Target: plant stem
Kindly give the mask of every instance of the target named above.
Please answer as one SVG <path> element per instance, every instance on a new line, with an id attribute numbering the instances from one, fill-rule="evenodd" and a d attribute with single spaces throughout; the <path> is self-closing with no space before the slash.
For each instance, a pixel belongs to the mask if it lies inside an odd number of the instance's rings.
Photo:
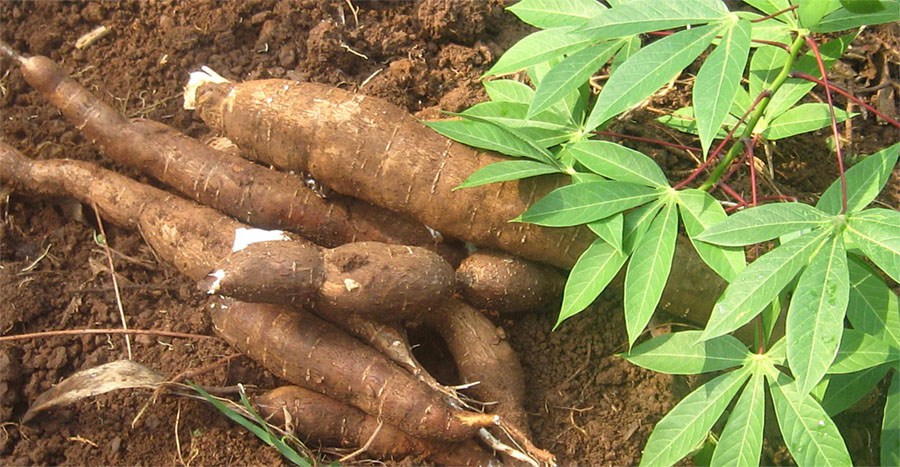
<path id="1" fill-rule="evenodd" d="M 698 188 L 701 190 L 708 191 L 714 187 L 725 171 L 737 155 L 742 147 L 743 140 L 751 137 L 756 126 L 760 118 L 761 118 L 771 99 L 771 95 L 780 88 L 780 87 L 789 76 L 794 62 L 801 48 L 805 42 L 805 36 L 801 32 L 795 39 L 791 45 L 787 60 L 782 69 L 771 84 L 770 88 L 765 91 L 767 95 L 763 97 L 759 104 L 753 112 L 745 127 L 744 133 L 740 139 L 736 139 L 734 143 L 724 157 L 714 169 L 707 180 Z"/>

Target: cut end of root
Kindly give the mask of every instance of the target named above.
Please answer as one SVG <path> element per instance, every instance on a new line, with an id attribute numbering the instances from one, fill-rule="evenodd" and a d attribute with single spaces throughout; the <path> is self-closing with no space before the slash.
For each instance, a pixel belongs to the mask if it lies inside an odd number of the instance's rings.
<path id="1" fill-rule="evenodd" d="M 191 72 L 189 80 L 184 89 L 184 101 L 183 108 L 187 110 L 194 110 L 196 106 L 196 99 L 197 91 L 202 84 L 212 83 L 216 84 L 227 83 L 229 81 L 208 67 L 203 65 L 200 71 Z"/>
<path id="2" fill-rule="evenodd" d="M 220 287 L 222 279 L 225 277 L 225 271 L 221 269 L 215 271 L 208 275 L 208 280 L 212 277 L 212 281 L 207 289 L 207 294 L 212 295 L 216 294 Z"/>
<path id="3" fill-rule="evenodd" d="M 251 244 L 272 241 L 289 241 L 290 239 L 283 230 L 267 230 L 251 228 L 239 228 L 235 230 L 234 241 L 232 251 L 235 252 L 241 251 Z"/>

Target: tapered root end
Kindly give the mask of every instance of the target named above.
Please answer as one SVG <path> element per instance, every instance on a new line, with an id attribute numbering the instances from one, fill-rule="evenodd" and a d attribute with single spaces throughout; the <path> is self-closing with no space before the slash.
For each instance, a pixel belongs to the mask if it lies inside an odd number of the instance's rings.
<path id="1" fill-rule="evenodd" d="M 11 47 L 11 46 L 4 42 L 0 40 L 0 56 L 7 57 L 17 61 L 21 63 L 25 58 L 25 57 Z"/>
<path id="2" fill-rule="evenodd" d="M 495 425 L 498 421 L 497 415 L 490 414 L 471 412 L 465 412 L 456 416 L 464 425 L 483 428 Z"/>

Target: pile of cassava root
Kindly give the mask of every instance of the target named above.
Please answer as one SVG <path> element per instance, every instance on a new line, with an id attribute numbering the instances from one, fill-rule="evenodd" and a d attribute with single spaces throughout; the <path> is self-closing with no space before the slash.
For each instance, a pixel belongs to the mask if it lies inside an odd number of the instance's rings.
<path id="1" fill-rule="evenodd" d="M 542 308 L 557 301 L 564 284 L 563 274 L 596 237 L 586 228 L 553 229 L 510 221 L 536 200 L 567 181 L 563 176 L 548 176 L 454 191 L 472 172 L 503 157 L 472 150 L 434 133 L 402 110 L 386 102 L 319 84 L 272 80 L 234 84 L 208 72 L 193 76 L 185 99 L 211 128 L 237 145 L 220 150 L 153 121 L 126 118 L 78 84 L 46 57 L 25 57 L 0 42 L 0 55 L 12 59 L 28 82 L 114 161 L 145 173 L 187 197 L 181 197 L 78 160 L 30 160 L 0 141 L 0 183 L 31 194 L 72 197 L 94 208 L 105 221 L 139 231 L 154 253 L 217 297 L 207 310 L 220 337 L 292 385 L 256 397 L 255 406 L 274 423 L 288 423 L 307 441 L 329 446 L 364 448 L 370 456 L 383 459 L 419 458 L 447 465 L 483 465 L 500 463 L 554 464 L 553 455 L 531 444 L 524 404 L 525 386 L 521 366 L 501 331 L 476 308 L 512 313 Z M 405 337 L 408 326 L 426 326 L 444 340 L 465 389 L 445 387 L 414 359 Z M 663 300 L 677 304 L 684 294 L 671 288 Z M 463 242 L 485 249 L 467 256 Z M 328 189 L 327 197 L 307 183 L 312 180 Z"/>

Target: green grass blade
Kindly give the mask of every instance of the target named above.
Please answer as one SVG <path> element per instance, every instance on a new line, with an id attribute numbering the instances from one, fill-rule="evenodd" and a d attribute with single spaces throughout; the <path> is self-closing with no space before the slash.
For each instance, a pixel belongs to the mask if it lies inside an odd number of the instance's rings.
<path id="1" fill-rule="evenodd" d="M 602 5 L 594 0 L 523 0 L 507 8 L 511 12 L 524 22 L 538 28 L 544 29 L 556 27 L 571 26 L 584 22 L 602 13 L 605 9 Z"/>
<path id="2" fill-rule="evenodd" d="M 605 39 L 636 35 L 648 32 L 682 27 L 691 24 L 701 24 L 724 19 L 729 13 L 726 7 L 717 0 L 695 0 L 683 2 L 677 2 L 649 0 L 635 0 L 604 11 L 583 25 L 581 31 L 589 34 L 597 39 Z"/>
<path id="3" fill-rule="evenodd" d="M 845 174 L 847 189 L 847 212 L 851 213 L 861 210 L 871 203 L 883 189 L 890 178 L 900 156 L 900 142 L 864 158 L 847 170 Z M 818 209 L 829 214 L 836 215 L 842 211 L 842 203 L 841 180 L 837 178 L 822 195 L 816 205 Z"/>
<path id="4" fill-rule="evenodd" d="M 740 272 L 729 285 L 714 307 L 704 332 L 703 339 L 713 338 L 731 332 L 747 323 L 774 300 L 781 292 L 808 263 L 812 254 L 823 244 L 830 233 L 826 230 L 805 234 L 766 253 Z"/>
<path id="5" fill-rule="evenodd" d="M 875 367 L 883 364 L 898 361 L 898 348 L 892 346 L 887 342 L 878 338 L 854 329 L 845 329 L 837 355 L 827 373 L 834 374 L 843 374 L 857 372 Z"/>
<path id="6" fill-rule="evenodd" d="M 509 79 L 497 79 L 499 80 L 483 81 L 486 92 L 492 101 L 501 102 L 512 102 L 528 104 L 534 99 L 534 90 L 527 85 L 521 82 Z"/>
<path id="7" fill-rule="evenodd" d="M 769 87 L 786 63 L 788 58 L 788 52 L 782 48 L 771 45 L 764 45 L 757 48 L 750 60 L 749 73 L 749 95 L 751 99 L 755 99 L 765 90 Z"/>
<path id="8" fill-rule="evenodd" d="M 719 30 L 718 25 L 706 25 L 678 32 L 655 42 L 643 48 L 630 57 L 610 78 L 599 95 L 585 126 L 585 131 L 592 131 L 610 119 L 638 104 L 658 90 L 698 57 L 714 39 Z M 686 5 L 700 2 L 653 2 L 657 4 L 669 4 Z"/>
<path id="9" fill-rule="evenodd" d="M 736 371 L 728 372 L 713 379 L 698 388 L 688 395 L 656 424 L 645 446 L 640 464 L 642 466 L 672 465 L 690 453 L 707 435 L 709 431 L 722 414 L 751 373 L 747 368 Z"/>
<path id="10" fill-rule="evenodd" d="M 665 206 L 652 223 L 640 242 L 636 246 L 627 268 L 624 289 L 624 306 L 626 326 L 629 339 L 629 345 L 633 345 L 645 328 L 658 304 L 670 272 L 677 233 L 677 212 L 675 204 L 671 203 Z"/>
<path id="11" fill-rule="evenodd" d="M 701 241 L 724 246 L 741 246 L 764 242 L 795 232 L 822 227 L 833 221 L 831 217 L 811 206 L 797 202 L 768 204 L 739 211 L 725 220 L 708 228 L 696 238 Z"/>
<path id="12" fill-rule="evenodd" d="M 883 279 L 862 260 L 850 254 L 848 263 L 849 267 L 851 285 L 847 316 L 854 328 L 883 340 L 900 349 L 900 302 L 896 293 L 887 285 Z"/>
<path id="13" fill-rule="evenodd" d="M 743 365 L 749 354 L 746 346 L 735 337 L 727 335 L 701 342 L 697 342 L 701 331 L 682 331 L 662 335 L 640 344 L 622 357 L 635 365 L 661 373 L 689 375 L 722 370 Z"/>
<path id="14" fill-rule="evenodd" d="M 592 243 L 589 247 L 579 258 L 570 273 L 564 289 L 563 301 L 559 317 L 555 326 L 556 327 L 566 319 L 580 312 L 590 305 L 616 275 L 627 259 L 627 255 L 602 240 L 598 239 Z"/>
<path id="15" fill-rule="evenodd" d="M 616 40 L 595 44 L 570 55 L 551 68 L 535 91 L 535 95 L 528 112 L 528 116 L 536 115 L 550 108 L 565 97 L 576 91 L 614 55 L 624 44 L 626 40 Z"/>
<path id="16" fill-rule="evenodd" d="M 768 123 L 768 127 L 762 132 L 762 136 L 771 141 L 777 140 L 813 131 L 829 126 L 831 122 L 830 106 L 825 103 L 811 103 L 800 105 L 789 110 L 776 117 Z M 850 113 L 838 108 L 833 108 L 836 122 L 840 123 L 859 114 Z"/>
<path id="17" fill-rule="evenodd" d="M 821 400 L 822 407 L 830 416 L 834 416 L 851 407 L 876 388 L 877 384 L 881 381 L 890 369 L 890 365 L 881 365 L 876 367 L 854 373 L 826 375 L 824 382 L 827 386 Z"/>
<path id="18" fill-rule="evenodd" d="M 697 74 L 693 91 L 693 107 L 705 110 L 696 116 L 699 135 L 704 156 L 708 154 L 712 142 L 727 117 L 740 83 L 750 50 L 751 22 L 744 20 L 727 24 L 722 33 L 722 40 L 704 62 Z"/>
<path id="19" fill-rule="evenodd" d="M 657 163 L 652 159 L 642 153 L 615 143 L 606 141 L 590 140 L 573 143 L 567 146 L 564 150 L 591 171 L 610 179 L 653 187 L 660 187 L 665 188 L 669 186 L 668 181 Z"/>
<path id="20" fill-rule="evenodd" d="M 847 232 L 861 251 L 877 266 L 895 281 L 900 283 L 900 212 L 881 208 L 875 208 L 856 213 L 848 217 Z"/>
<path id="21" fill-rule="evenodd" d="M 480 169 L 471 175 L 461 184 L 456 188 L 469 188 L 487 184 L 522 179 L 557 172 L 555 168 L 547 165 L 541 162 L 533 161 L 503 161 L 488 165 Z"/>
<path id="22" fill-rule="evenodd" d="M 725 280 L 730 282 L 746 265 L 745 257 L 743 249 L 739 247 L 726 247 L 714 245 L 696 240 L 697 236 L 711 226 L 720 222 L 727 218 L 727 215 L 717 200 L 705 191 L 694 189 L 688 189 L 677 192 L 680 214 L 688 236 L 695 249 L 706 264 Z"/>
<path id="23" fill-rule="evenodd" d="M 585 47 L 596 40 L 583 33 L 575 32 L 572 27 L 561 27 L 538 31 L 525 37 L 508 49 L 484 76 L 490 76 L 511 73 L 557 58 Z"/>
<path id="24" fill-rule="evenodd" d="M 880 460 L 882 465 L 900 465 L 900 372 L 895 371 L 892 377 L 892 380 L 887 392 L 882 425 L 882 429 L 880 441 L 881 447 Z"/>
<path id="25" fill-rule="evenodd" d="M 844 318 L 849 298 L 849 276 L 846 253 L 842 237 L 839 235 L 834 238 L 812 258 L 809 265 L 801 275 L 792 297 L 786 320 L 787 352 L 788 363 L 797 382 L 797 390 L 805 394 L 812 390 L 822 378 L 834 360 L 841 342 Z"/>
<path id="26" fill-rule="evenodd" d="M 873 25 L 886 23 L 900 21 L 900 3 L 896 0 L 877 0 L 879 10 L 868 12 L 855 12 L 846 8 L 842 8 L 829 14 L 814 26 L 810 28 L 813 32 L 822 33 L 826 33 L 855 28 L 866 25 Z"/>
<path id="27" fill-rule="evenodd" d="M 718 445 L 713 455 L 710 465 L 733 466 L 759 466 L 761 454 L 765 413 L 765 392 L 764 377 L 761 371 L 753 374 L 743 391 L 730 415 L 719 439 Z"/>
<path id="28" fill-rule="evenodd" d="M 614 181 L 598 181 L 572 184 L 558 188 L 535 203 L 524 213 L 515 220 L 546 226 L 560 227 L 584 224 L 608 217 L 615 214 L 651 201 L 659 196 L 658 191 L 647 187 L 630 183 Z"/>
<path id="29" fill-rule="evenodd" d="M 797 391 L 795 383 L 787 376 L 779 372 L 774 380 L 769 378 L 769 386 L 778 422 L 784 441 L 797 464 L 803 466 L 851 466 L 852 462 L 841 435 L 834 423 L 824 410 L 812 396 Z"/>
<path id="30" fill-rule="evenodd" d="M 619 213 L 614 215 L 588 224 L 590 230 L 603 240 L 611 245 L 616 249 L 620 251 L 624 251 L 623 243 L 624 215 Z"/>

